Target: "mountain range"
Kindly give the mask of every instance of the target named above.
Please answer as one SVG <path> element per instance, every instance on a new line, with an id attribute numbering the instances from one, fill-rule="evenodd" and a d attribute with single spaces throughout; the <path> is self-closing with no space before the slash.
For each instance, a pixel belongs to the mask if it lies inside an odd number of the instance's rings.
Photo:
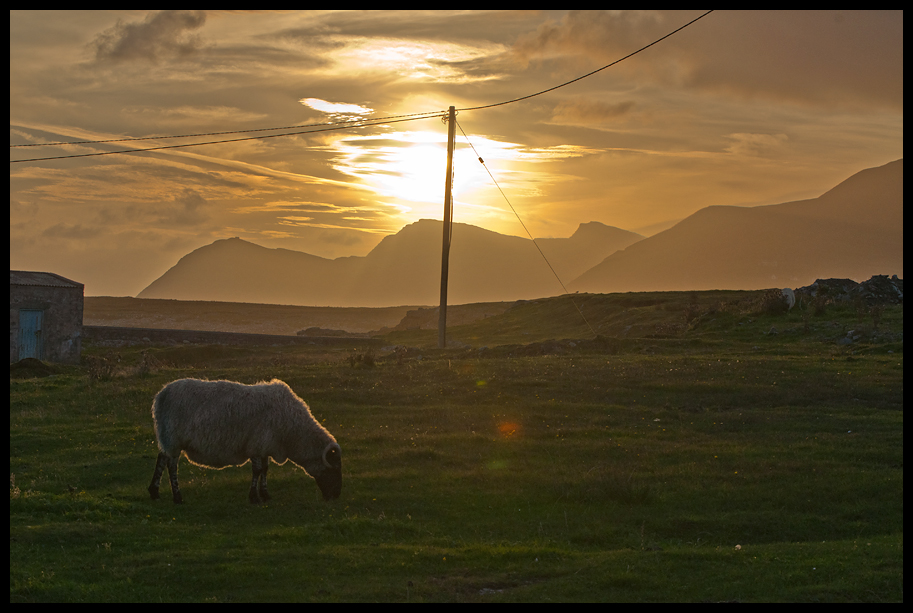
<path id="1" fill-rule="evenodd" d="M 138 298 L 161 298 L 320 306 L 365 306 L 430 305 L 440 303 L 442 221 L 420 220 L 383 239 L 367 256 L 328 259 L 293 250 L 267 248 L 236 238 L 219 240 L 185 255 L 176 265 L 138 294 Z M 562 294 L 563 289 L 531 240 L 501 234 L 466 224 L 453 224 L 449 271 L 448 302 L 455 304 L 526 299 Z M 570 238 L 537 239 L 537 243 L 562 281 L 575 278 L 616 251 L 644 238 L 640 235 L 596 222 L 582 223 Z"/>
<path id="2" fill-rule="evenodd" d="M 453 224 L 448 293 L 449 304 L 529 299 L 560 294 L 564 292 L 539 250 L 570 291 L 607 292 L 718 289 L 752 289 L 808 285 L 817 278 L 842 277 L 863 280 L 875 274 L 903 274 L 903 159 L 855 174 L 818 198 L 759 207 L 711 206 L 700 210 L 672 227 L 649 238 L 597 222 L 582 223 L 571 237 L 530 240 L 501 234 L 466 224 Z M 236 238 L 220 240 L 191 252 L 141 292 L 137 297 L 323 306 L 362 306 L 433 305 L 439 303 L 442 230 L 441 221 L 420 220 L 385 238 L 367 256 L 327 259 L 297 251 L 267 248 Z"/>
<path id="3" fill-rule="evenodd" d="M 570 283 L 569 290 L 602 293 L 637 291 L 726 289 L 752 289 L 806 286 L 820 278 L 850 278 L 860 282 L 876 274 L 903 274 L 903 163 L 901 159 L 882 166 L 858 172 L 817 198 L 758 207 L 712 206 L 700 210 L 668 229 L 615 253 Z"/>

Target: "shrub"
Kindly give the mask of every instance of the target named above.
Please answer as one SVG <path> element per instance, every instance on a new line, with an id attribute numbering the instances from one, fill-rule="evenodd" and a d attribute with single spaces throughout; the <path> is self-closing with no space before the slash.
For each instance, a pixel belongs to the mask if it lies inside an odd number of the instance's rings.
<path id="1" fill-rule="evenodd" d="M 374 367 L 376 364 L 374 351 L 370 349 L 364 353 L 353 353 L 348 358 L 349 363 L 352 368 L 361 368 L 368 367 L 366 368 Z"/>
<path id="2" fill-rule="evenodd" d="M 763 291 L 757 300 L 754 312 L 760 315 L 781 315 L 787 313 L 789 308 L 786 298 L 780 289 L 772 288 Z"/>
<path id="3" fill-rule="evenodd" d="M 119 354 L 110 355 L 107 357 L 87 355 L 83 357 L 87 366 L 87 372 L 90 380 L 99 381 L 108 380 L 116 376 L 118 370 L 118 365 L 121 360 Z"/>

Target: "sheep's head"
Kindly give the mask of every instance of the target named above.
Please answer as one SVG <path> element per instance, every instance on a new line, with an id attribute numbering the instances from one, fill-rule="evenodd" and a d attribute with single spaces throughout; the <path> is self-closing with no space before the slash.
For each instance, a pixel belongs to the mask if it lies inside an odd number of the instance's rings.
<path id="1" fill-rule="evenodd" d="M 339 498 L 341 491 L 342 480 L 341 467 L 341 450 L 338 444 L 334 442 L 327 445 L 322 456 L 323 467 L 315 477 L 316 482 L 322 493 L 325 500 L 333 500 Z"/>

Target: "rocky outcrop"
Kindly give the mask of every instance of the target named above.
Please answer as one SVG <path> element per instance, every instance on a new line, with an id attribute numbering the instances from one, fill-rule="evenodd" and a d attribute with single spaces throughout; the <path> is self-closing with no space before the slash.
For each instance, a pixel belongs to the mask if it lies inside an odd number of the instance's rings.
<path id="1" fill-rule="evenodd" d="M 889 278 L 887 275 L 875 275 L 866 281 L 858 283 L 850 279 L 818 279 L 811 285 L 795 289 L 795 293 L 799 296 L 803 295 L 812 298 L 825 298 L 833 302 L 853 302 L 861 300 L 870 305 L 881 304 L 903 304 L 903 280 L 894 275 Z"/>

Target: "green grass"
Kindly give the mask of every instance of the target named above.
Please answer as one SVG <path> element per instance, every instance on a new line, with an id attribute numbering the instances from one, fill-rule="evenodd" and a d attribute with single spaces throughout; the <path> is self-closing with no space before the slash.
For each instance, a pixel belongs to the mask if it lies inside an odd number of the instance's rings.
<path id="1" fill-rule="evenodd" d="M 145 369 L 139 349 L 124 349 L 115 375 L 93 380 L 85 367 L 60 367 L 53 377 L 10 380 L 10 601 L 61 601 L 857 601 L 903 601 L 903 307 L 889 307 L 876 330 L 850 310 L 833 309 L 821 317 L 755 315 L 700 292 L 708 304 L 695 309 L 693 296 L 619 295 L 592 309 L 597 326 L 612 321 L 619 333 L 588 342 L 574 322 L 555 323 L 566 298 L 528 303 L 495 318 L 453 330 L 473 347 L 437 351 L 435 335 L 413 337 L 429 346 L 374 357 L 373 366 L 348 359 L 364 349 L 178 347 L 149 349 Z M 167 381 L 187 376 L 254 381 L 278 376 L 289 383 L 343 446 L 343 496 L 332 504 L 323 502 L 313 481 L 291 464 L 270 467 L 270 504 L 255 507 L 246 502 L 250 467 L 213 470 L 180 463 L 184 505 L 149 500 L 146 491 L 156 456 L 150 417 L 151 398 Z M 853 345 L 836 344 L 852 328 L 863 332 Z M 542 342 L 549 338 L 579 339 L 572 344 Z M 548 308 L 538 319 L 526 309 Z M 110 350 L 87 348 L 87 354 L 104 355 Z"/>

